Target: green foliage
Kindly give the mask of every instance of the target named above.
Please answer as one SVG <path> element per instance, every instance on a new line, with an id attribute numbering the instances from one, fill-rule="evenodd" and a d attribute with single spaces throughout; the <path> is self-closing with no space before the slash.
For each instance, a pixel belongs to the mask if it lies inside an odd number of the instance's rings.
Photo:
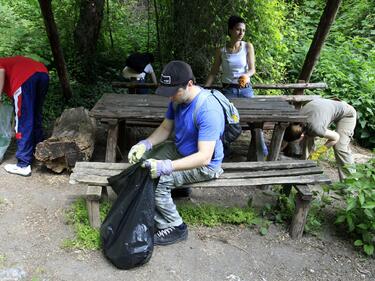
<path id="1" fill-rule="evenodd" d="M 238 224 L 252 225 L 256 224 L 257 220 L 257 216 L 254 210 L 250 207 L 241 208 L 237 207 L 233 207 L 227 208 L 210 204 L 200 204 L 184 203 L 178 205 L 178 209 L 180 214 L 183 219 L 187 224 L 192 225 L 217 226 L 223 224 L 231 224 L 240 225 Z"/>
<path id="2" fill-rule="evenodd" d="M 293 189 L 288 196 L 279 188 L 278 203 L 275 207 L 268 204 L 263 208 L 262 215 L 269 218 L 277 223 L 290 223 L 294 214 L 295 210 L 296 193 Z M 305 232 L 314 235 L 318 235 L 321 231 L 324 220 L 322 210 L 325 206 L 330 204 L 331 202 L 330 198 L 324 193 L 320 198 L 316 192 L 315 197 L 311 204 L 304 229 Z"/>
<path id="3" fill-rule="evenodd" d="M 254 43 L 257 73 L 252 81 L 262 83 L 296 81 L 327 0 L 305 0 L 293 1 L 275 0 L 231 1 L 221 0 L 199 1 L 166 0 L 150 1 L 124 1 L 110 0 L 106 2 L 94 66 L 97 78 L 86 85 L 77 82 L 83 74 L 82 66 L 77 59 L 73 37 L 79 15 L 80 1 L 64 0 L 52 1 L 54 15 L 74 94 L 74 99 L 67 104 L 63 101 L 54 62 L 39 7 L 38 1 L 2 0 L 0 7 L 1 22 L 0 27 L 0 56 L 25 55 L 41 61 L 47 65 L 51 74 L 51 85 L 45 106 L 46 120 L 50 125 L 66 106 L 84 106 L 89 109 L 105 91 L 111 91 L 110 82 L 122 79 L 120 73 L 127 55 L 135 51 L 149 51 L 155 54 L 154 70 L 158 73 L 166 62 L 172 59 L 183 59 L 191 64 L 199 82 L 204 82 L 211 67 L 214 54 L 214 49 L 225 44 L 227 31 L 227 20 L 230 15 L 237 14 L 243 17 L 248 25 L 245 40 Z M 322 95 L 329 97 L 335 96 L 353 105 L 358 111 L 358 125 L 355 132 L 356 139 L 363 145 L 375 147 L 375 122 L 374 118 L 375 88 L 375 0 L 347 0 L 342 3 L 312 77 L 312 82 L 325 81 L 330 87 Z M 159 28 L 161 54 L 157 48 L 157 23 Z M 273 90 L 259 93 L 278 94 L 281 92 Z M 155 6 L 159 17 L 156 23 Z"/>
<path id="4" fill-rule="evenodd" d="M 375 188 L 375 158 L 372 158 L 369 162 L 362 164 L 357 164 L 355 167 L 356 171 L 342 183 L 337 183 L 334 187 L 334 189 L 345 193 L 346 208 L 339 211 L 336 221 L 337 224 L 343 224 L 348 232 L 353 236 L 355 246 L 361 247 L 367 255 L 373 255 L 375 243 Z"/>
<path id="5" fill-rule="evenodd" d="M 100 249 L 101 245 L 99 231 L 95 229 L 90 226 L 88 218 L 88 214 L 85 201 L 84 199 L 78 199 L 72 206 L 67 213 L 67 219 L 68 223 L 74 226 L 76 238 L 72 239 L 68 239 L 63 242 L 63 247 L 66 248 L 95 250 Z M 102 221 L 103 221 L 111 206 L 110 202 L 102 202 L 100 205 L 100 217 Z"/>
<path id="6" fill-rule="evenodd" d="M 283 78 L 285 69 L 285 63 L 283 58 L 287 55 L 287 50 L 283 35 L 283 30 L 286 24 L 285 16 L 286 12 L 286 6 L 283 1 L 279 0 L 264 1 L 260 0 L 248 1 L 230 1 L 216 0 L 204 2 L 200 1 L 177 1 L 165 0 L 159 1 L 160 15 L 161 46 L 164 63 L 171 59 L 180 59 L 185 60 L 191 64 L 198 81 L 203 82 L 207 77 L 213 61 L 215 48 L 224 46 L 227 39 L 227 21 L 230 15 L 238 15 L 243 17 L 247 24 L 246 32 L 244 40 L 252 42 L 255 49 L 257 74 L 254 81 L 267 82 L 276 81 L 280 82 Z"/>

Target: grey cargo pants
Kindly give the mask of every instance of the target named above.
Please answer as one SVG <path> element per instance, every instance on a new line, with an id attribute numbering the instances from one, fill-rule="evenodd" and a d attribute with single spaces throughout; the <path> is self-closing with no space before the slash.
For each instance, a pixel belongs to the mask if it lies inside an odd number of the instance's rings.
<path id="1" fill-rule="evenodd" d="M 161 176 L 155 191 L 155 196 L 156 212 L 155 217 L 156 227 L 159 229 L 164 229 L 173 226 L 179 226 L 183 221 L 179 214 L 171 196 L 171 190 L 175 188 L 179 188 L 188 183 L 192 183 L 206 181 L 217 178 L 224 172 L 221 168 L 212 169 L 206 166 L 202 167 L 188 170 L 178 171 L 174 171 L 171 175 L 165 176 Z M 142 158 L 147 159 L 151 158 L 161 160 L 169 159 L 174 160 L 184 157 L 179 154 L 175 145 L 173 142 L 167 141 L 155 147 L 150 151 L 145 154 Z"/>

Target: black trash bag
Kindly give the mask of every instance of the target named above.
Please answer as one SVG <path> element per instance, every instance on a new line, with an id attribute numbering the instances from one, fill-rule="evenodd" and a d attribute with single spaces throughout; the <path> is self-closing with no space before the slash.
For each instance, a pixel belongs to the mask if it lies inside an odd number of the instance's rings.
<path id="1" fill-rule="evenodd" d="M 158 180 L 152 180 L 149 174 L 149 170 L 141 167 L 139 163 L 128 168 L 118 175 L 108 178 L 109 183 L 118 194 L 118 196 L 101 227 L 100 232 L 104 255 L 118 268 L 123 269 L 128 269 L 139 266 L 148 262 L 152 255 L 154 244 L 154 216 L 155 212 L 154 191 Z"/>

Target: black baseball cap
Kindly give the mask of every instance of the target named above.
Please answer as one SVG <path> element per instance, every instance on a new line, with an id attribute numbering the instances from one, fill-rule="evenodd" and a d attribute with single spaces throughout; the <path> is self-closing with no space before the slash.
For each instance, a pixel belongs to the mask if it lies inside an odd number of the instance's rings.
<path id="1" fill-rule="evenodd" d="M 160 82 L 160 86 L 156 90 L 156 94 L 168 97 L 170 97 L 176 94 L 178 89 L 186 86 L 189 80 L 195 80 L 194 75 L 192 71 L 191 66 L 185 62 L 176 60 L 177 61 L 172 61 L 167 64 L 164 68 L 161 75 Z"/>

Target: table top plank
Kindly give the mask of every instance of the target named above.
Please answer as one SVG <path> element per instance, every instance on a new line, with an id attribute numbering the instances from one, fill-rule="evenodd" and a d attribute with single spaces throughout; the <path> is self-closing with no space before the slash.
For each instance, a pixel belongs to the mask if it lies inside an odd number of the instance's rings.
<path id="1" fill-rule="evenodd" d="M 144 120 L 161 121 L 164 117 L 169 102 L 169 98 L 153 95 L 138 95 L 116 94 L 109 93 L 103 95 L 90 112 L 91 116 L 98 119 L 107 118 L 125 120 Z M 291 105 L 284 98 L 276 96 L 272 98 L 238 98 L 231 100 L 239 110 L 241 122 L 305 122 L 306 116 L 302 115 Z"/>

